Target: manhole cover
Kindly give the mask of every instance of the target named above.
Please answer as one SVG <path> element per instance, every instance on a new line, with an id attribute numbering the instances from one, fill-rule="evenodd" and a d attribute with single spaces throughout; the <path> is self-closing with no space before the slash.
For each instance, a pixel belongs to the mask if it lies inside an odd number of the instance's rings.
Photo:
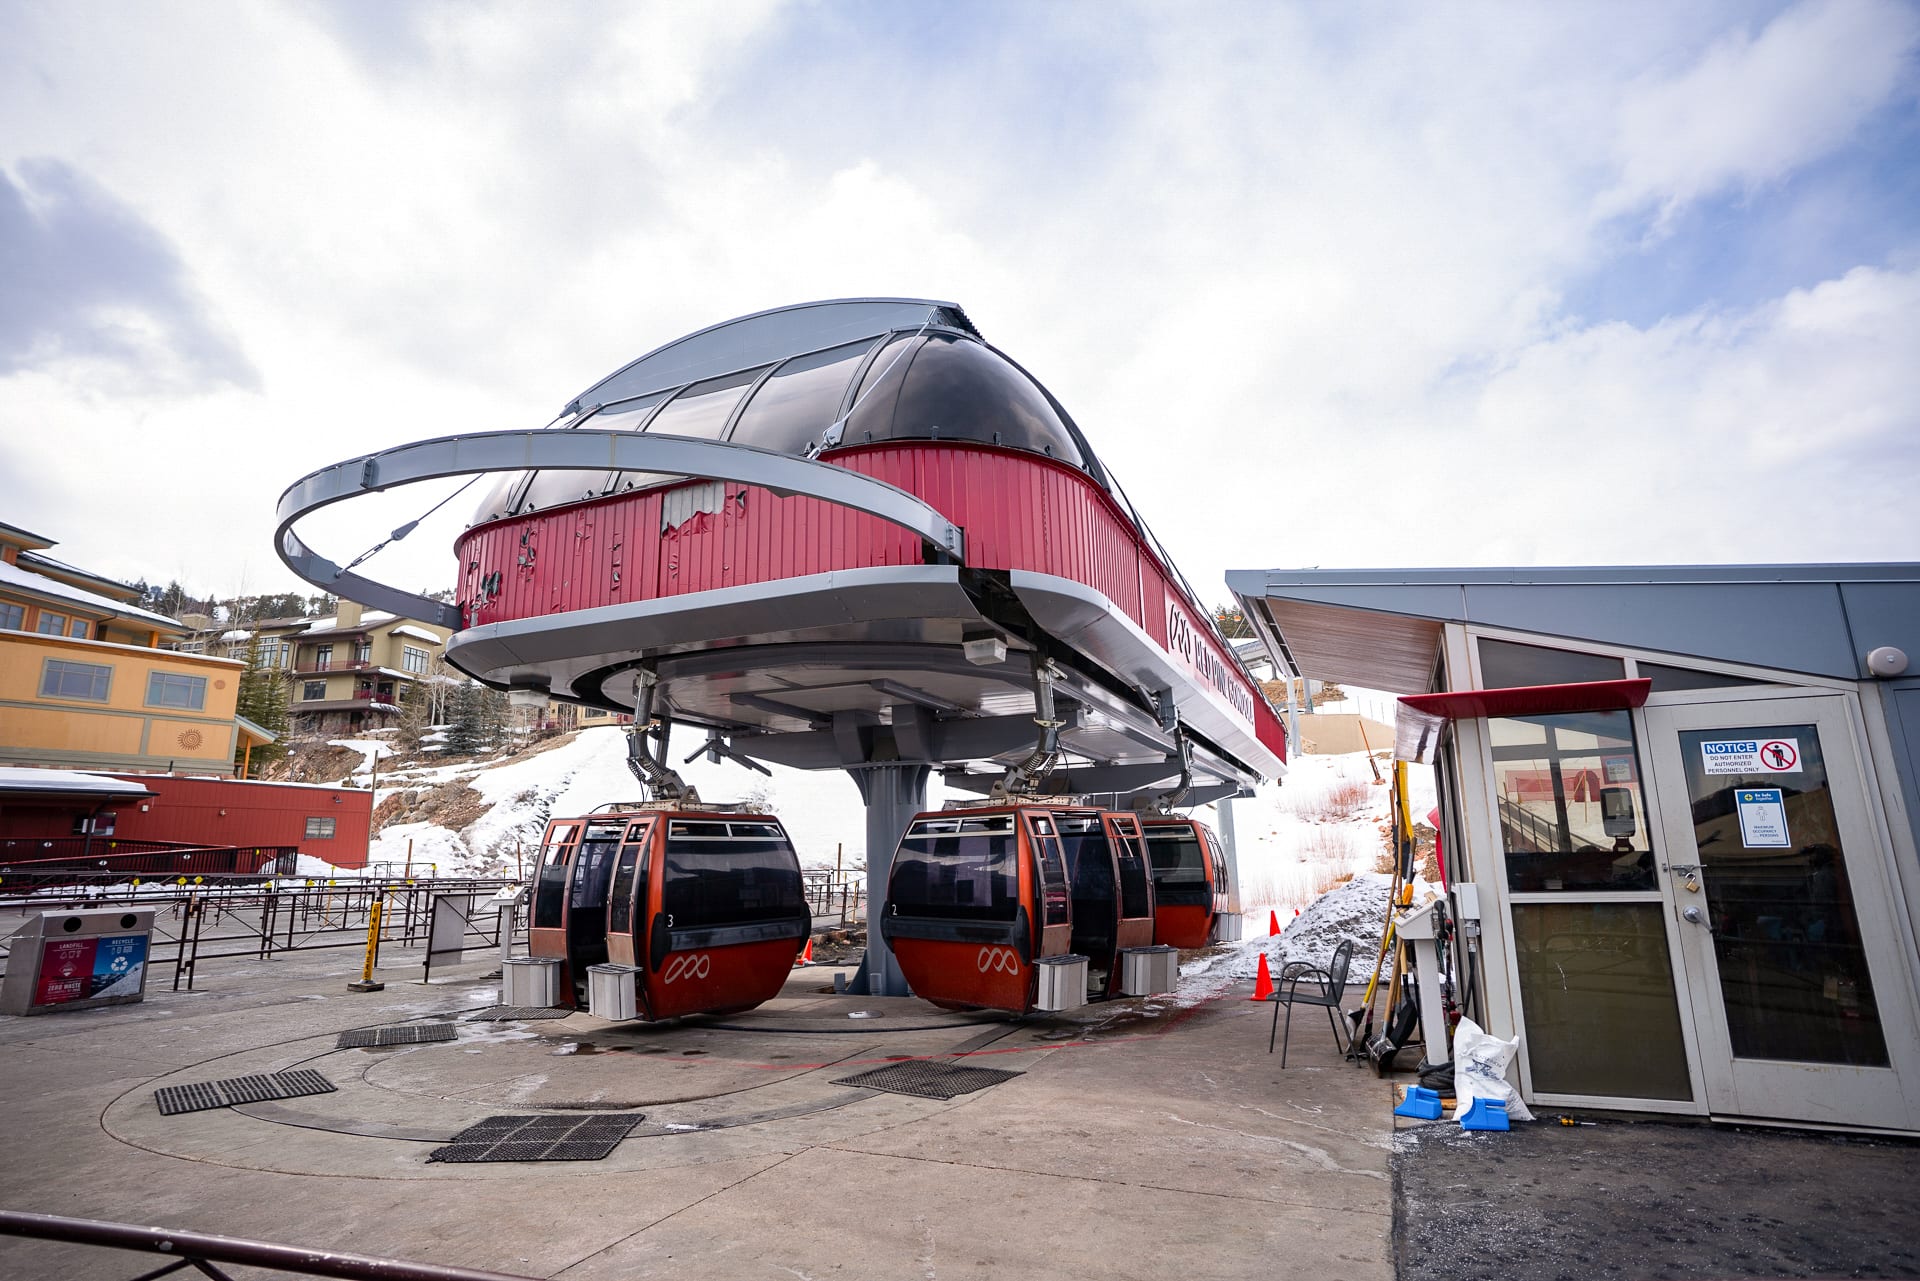
<path id="1" fill-rule="evenodd" d="M 311 1069 L 291 1069 L 277 1073 L 254 1075 L 179 1086 L 162 1087 L 154 1092 L 156 1104 L 162 1115 L 174 1115 L 248 1103 L 269 1101 L 332 1092 L 337 1088 L 320 1073 Z"/>
<path id="2" fill-rule="evenodd" d="M 499 1116 L 486 1118 L 455 1135 L 451 1143 L 430 1152 L 429 1162 L 463 1163 L 596 1160 L 605 1158 L 643 1118 L 643 1113 L 616 1113 L 583 1117 L 549 1116 Z"/>
<path id="3" fill-rule="evenodd" d="M 944 1100 L 990 1087 L 1022 1074 L 1016 1071 L 955 1065 L 922 1061 L 913 1061 L 894 1064 L 834 1080 L 835 1084 Z"/>
<path id="4" fill-rule="evenodd" d="M 349 1030 L 340 1034 L 336 1043 L 337 1049 L 416 1044 L 453 1041 L 458 1033 L 453 1023 L 395 1024 L 382 1027 Z"/>
<path id="5" fill-rule="evenodd" d="M 570 1009 L 550 1007 L 492 1006 L 478 1011 L 468 1016 L 468 1021 L 544 1021 L 564 1019 L 576 1011 Z"/>

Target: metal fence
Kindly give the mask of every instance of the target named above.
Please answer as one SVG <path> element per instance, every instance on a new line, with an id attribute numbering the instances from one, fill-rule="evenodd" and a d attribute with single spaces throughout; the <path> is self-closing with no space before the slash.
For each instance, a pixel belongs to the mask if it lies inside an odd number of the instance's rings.
<path id="1" fill-rule="evenodd" d="M 248 880 L 208 877 L 202 884 L 133 886 L 122 882 L 67 886 L 61 891 L 0 895 L 0 933 L 11 934 L 14 920 L 40 911 L 130 905 L 155 911 L 149 962 L 156 970 L 173 960 L 173 988 L 192 990 L 200 965 L 227 960 L 269 960 L 291 952 L 365 948 L 373 903 L 382 903 L 380 942 L 406 947 L 425 945 L 430 931 L 433 899 L 445 895 L 491 895 L 518 882 L 500 879 L 341 879 L 331 882 L 279 882 L 263 885 Z M 499 946 L 502 929 L 517 931 L 522 923 L 508 911 L 473 913 L 466 930 L 468 946 Z"/>
<path id="2" fill-rule="evenodd" d="M 292 875 L 298 869 L 298 846 L 208 846 L 161 842 L 91 841 L 64 838 L 55 840 L 0 842 L 0 892 L 94 883 L 103 878 L 139 882 L 171 880 L 183 886 L 213 876 L 263 878 Z"/>
<path id="3" fill-rule="evenodd" d="M 866 879 L 864 871 L 845 871 L 830 869 L 802 869 L 803 892 L 816 926 L 849 924 L 866 919 Z"/>

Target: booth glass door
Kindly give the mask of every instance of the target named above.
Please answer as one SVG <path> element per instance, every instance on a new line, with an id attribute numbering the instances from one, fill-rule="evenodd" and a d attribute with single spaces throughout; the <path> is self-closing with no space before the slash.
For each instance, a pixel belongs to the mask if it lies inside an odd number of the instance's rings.
<path id="1" fill-rule="evenodd" d="M 1874 823 L 1845 698 L 1820 696 L 1647 708 L 1668 874 L 1663 879 L 1680 926 L 1682 975 L 1697 1032 L 1707 1102 L 1714 1113 L 1903 1129 L 1914 1122 L 1901 1078 L 1916 1079 L 1914 1011 L 1888 862 Z"/>

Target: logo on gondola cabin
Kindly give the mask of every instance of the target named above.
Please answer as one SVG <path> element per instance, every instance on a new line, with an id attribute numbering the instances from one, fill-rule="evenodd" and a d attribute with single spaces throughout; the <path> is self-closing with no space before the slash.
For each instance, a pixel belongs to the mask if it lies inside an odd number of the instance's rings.
<path id="1" fill-rule="evenodd" d="M 710 955 L 703 953 L 690 953 L 673 957 L 666 966 L 662 976 L 663 983 L 671 984 L 681 978 L 702 979 L 708 976 L 711 970 Z"/>
<path id="2" fill-rule="evenodd" d="M 1017 973 L 1019 966 L 1018 956 L 1011 947 L 989 946 L 980 948 L 976 961 L 977 969 L 982 973 L 997 972 L 1010 974 Z"/>
<path id="3" fill-rule="evenodd" d="M 1251 720 L 1254 714 L 1254 704 L 1251 692 L 1209 641 L 1205 633 L 1194 625 L 1185 612 L 1172 598 L 1167 601 L 1166 629 L 1168 649 L 1187 663 L 1196 673 L 1219 693 L 1246 719 Z"/>

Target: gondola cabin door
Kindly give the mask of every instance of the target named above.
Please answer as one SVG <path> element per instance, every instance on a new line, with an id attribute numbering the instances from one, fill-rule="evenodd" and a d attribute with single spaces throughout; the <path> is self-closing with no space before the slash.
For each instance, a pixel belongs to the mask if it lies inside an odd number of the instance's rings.
<path id="1" fill-rule="evenodd" d="M 1155 914 L 1152 879 L 1144 832 L 1135 813 L 1107 812 L 1104 818 L 1115 855 L 1119 880 L 1119 917 L 1116 950 L 1153 946 L 1155 939 Z M 1117 965 L 1108 993 L 1117 994 L 1120 990 L 1120 976 Z"/>
<path id="2" fill-rule="evenodd" d="M 609 960 L 615 964 L 644 967 L 647 947 L 647 929 L 652 913 L 649 894 L 655 880 L 653 847 L 659 820 L 648 816 L 637 819 L 630 824 L 616 860 L 607 905 L 607 933 Z M 637 985 L 645 1018 L 645 983 Z"/>
<path id="3" fill-rule="evenodd" d="M 1072 952 L 1072 899 L 1065 857 L 1054 815 L 1050 811 L 1022 811 L 1037 880 L 1035 896 L 1040 940 L 1035 956 L 1065 955 Z"/>
<path id="4" fill-rule="evenodd" d="M 578 844 L 573 847 L 568 869 L 564 917 L 567 969 L 577 1008 L 586 1008 L 589 967 L 608 963 L 607 911 L 610 888 L 617 859 L 631 823 L 626 816 L 586 819 Z"/>
<path id="5" fill-rule="evenodd" d="M 584 820 L 551 822 L 542 844 L 535 880 L 529 928 L 529 955 L 538 958 L 564 960 L 567 956 L 565 920 L 569 864 L 585 826 Z"/>

